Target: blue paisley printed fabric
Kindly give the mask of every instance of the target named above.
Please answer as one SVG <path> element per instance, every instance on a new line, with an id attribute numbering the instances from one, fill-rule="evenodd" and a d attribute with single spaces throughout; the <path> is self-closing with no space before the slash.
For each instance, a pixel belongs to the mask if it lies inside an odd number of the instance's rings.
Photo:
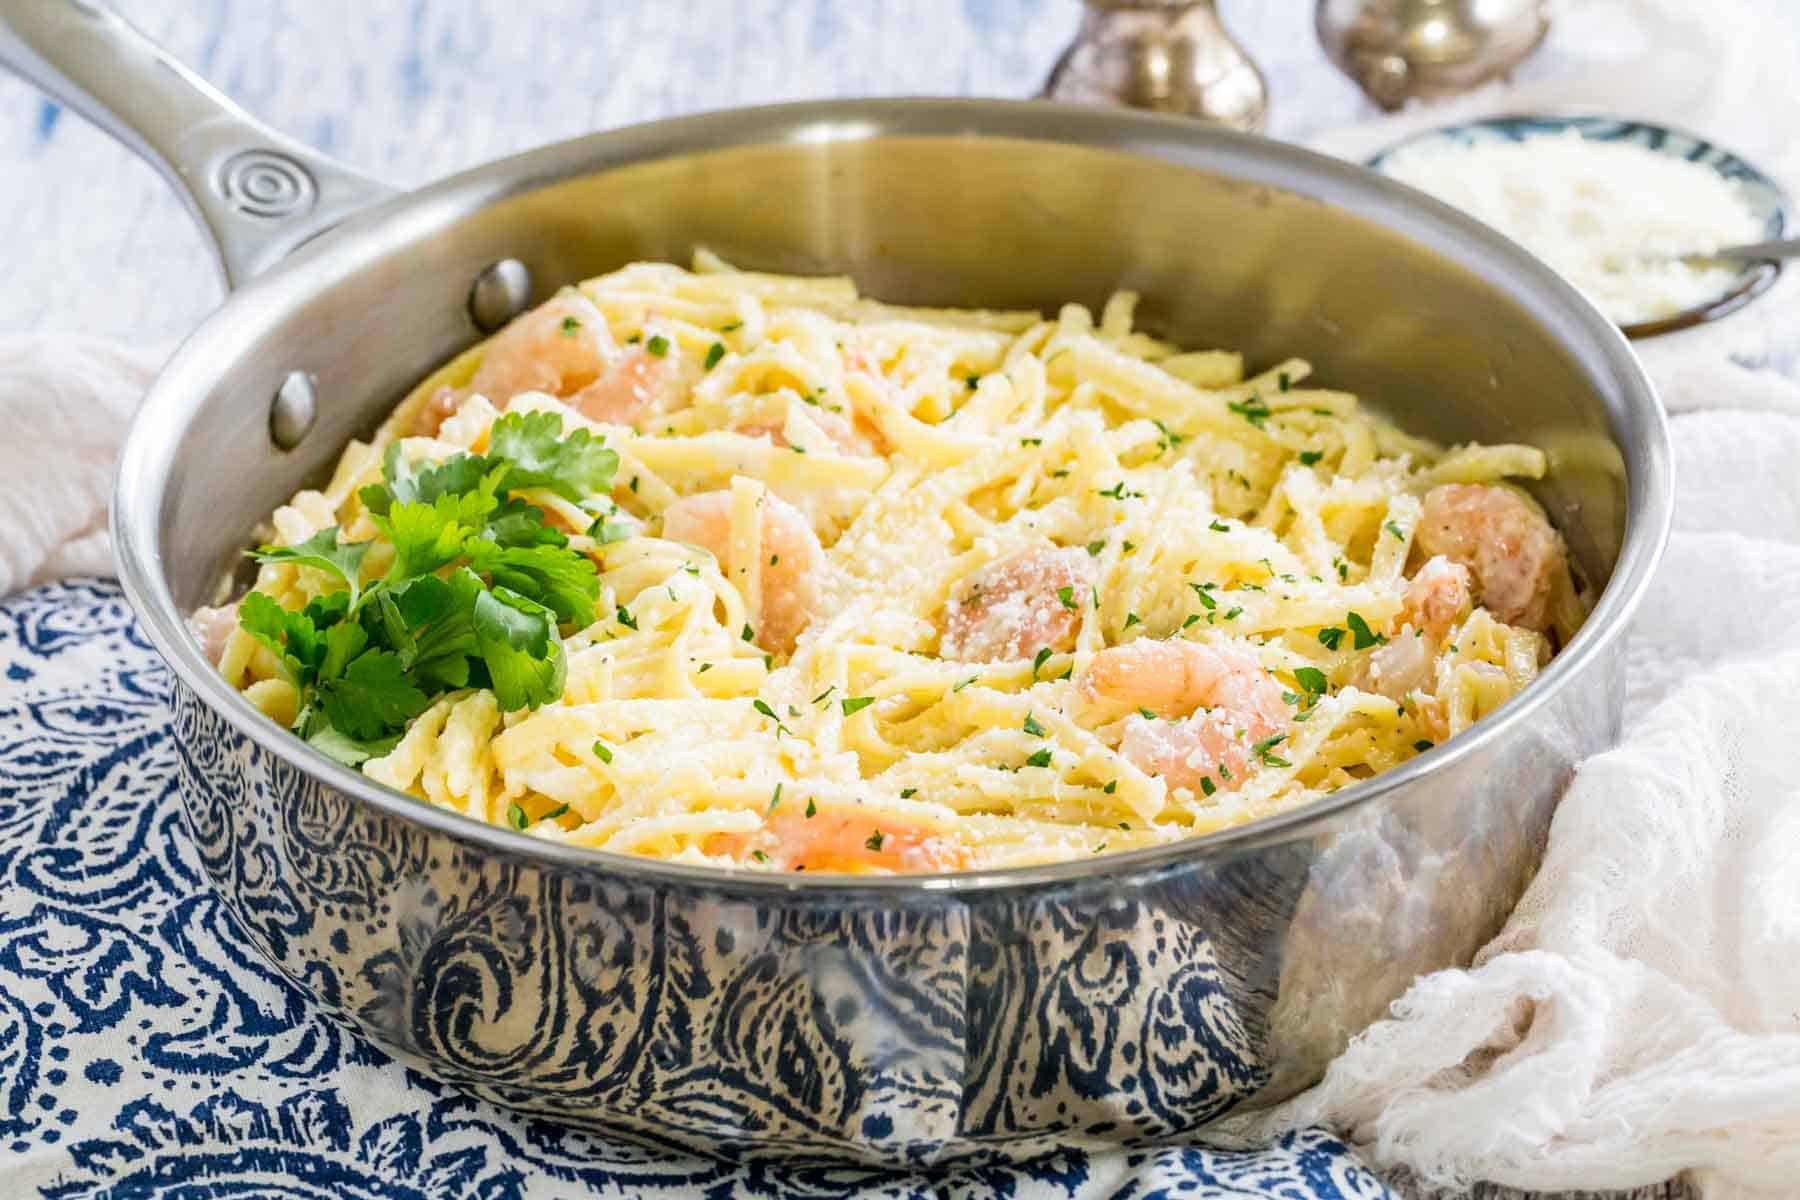
<path id="1" fill-rule="evenodd" d="M 1068 1150 L 1022 1165 L 943 1174 L 886 1172 L 857 1166 L 784 1170 L 715 1162 L 633 1147 L 505 1112 L 395 1063 L 316 1011 L 247 944 L 210 890 L 181 816 L 165 668 L 135 627 L 128 605 L 111 582 L 75 581 L 41 587 L 0 604 L 0 1162 L 4 1196 L 155 1198 L 291 1197 L 522 1200 L 587 1192 L 669 1199 L 692 1197 L 1182 1197 L 1385 1198 L 1391 1194 L 1338 1140 L 1306 1130 L 1256 1154 L 1184 1149 L 1095 1155 Z"/>

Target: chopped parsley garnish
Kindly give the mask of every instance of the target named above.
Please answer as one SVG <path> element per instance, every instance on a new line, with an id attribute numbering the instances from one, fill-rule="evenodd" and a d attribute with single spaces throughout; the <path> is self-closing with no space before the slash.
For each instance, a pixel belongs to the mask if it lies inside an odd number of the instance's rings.
<path id="1" fill-rule="evenodd" d="M 1153 720 L 1157 719 L 1157 714 L 1152 710 L 1147 707 L 1140 706 L 1137 711 L 1146 720 Z"/>
<path id="2" fill-rule="evenodd" d="M 1271 415 L 1271 411 L 1258 394 L 1252 394 L 1247 400 L 1227 403 L 1229 410 L 1243 417 L 1253 426 L 1261 428 L 1265 420 Z"/>
<path id="3" fill-rule="evenodd" d="M 1021 437 L 1020 442 L 1021 446 L 1034 447 L 1042 445 L 1042 437 Z"/>
<path id="4" fill-rule="evenodd" d="M 874 852 L 880 852 L 884 841 L 884 836 L 880 830 L 876 829 L 864 843 L 866 848 Z"/>
<path id="5" fill-rule="evenodd" d="M 1353 647 L 1358 650 L 1365 649 L 1387 641 L 1386 636 L 1374 632 L 1360 614 L 1353 611 L 1347 614 L 1346 623 L 1354 637 Z"/>
<path id="6" fill-rule="evenodd" d="M 1421 753 L 1433 748 L 1434 744 L 1431 740 L 1421 739 L 1413 743 L 1414 750 Z"/>
<path id="7" fill-rule="evenodd" d="M 566 316 L 561 320 L 560 331 L 563 336 L 573 336 L 582 328 L 579 320 L 571 316 Z"/>
<path id="8" fill-rule="evenodd" d="M 668 338 L 661 334 L 657 334 L 650 337 L 645 344 L 646 349 L 651 355 L 659 357 L 665 356 L 670 346 Z"/>
<path id="9" fill-rule="evenodd" d="M 1202 606 L 1209 611 L 1215 610 L 1218 602 L 1210 595 L 1207 586 L 1190 582 L 1189 587 L 1194 591 Z"/>
<path id="10" fill-rule="evenodd" d="M 608 522 L 604 516 L 595 519 L 586 530 L 586 536 L 603 545 L 621 541 L 631 536 L 632 528 L 627 524 L 616 522 Z"/>
<path id="11" fill-rule="evenodd" d="M 979 677 L 977 676 L 971 676 L 954 684 L 951 690 L 953 693 L 958 692 L 977 682 Z"/>
<path id="12" fill-rule="evenodd" d="M 506 820 L 508 825 L 516 831 L 522 831 L 526 829 L 529 823 L 528 817 L 521 806 L 515 802 L 510 803 L 506 811 Z"/>
<path id="13" fill-rule="evenodd" d="M 1128 612 L 1126 620 L 1122 628 L 1122 632 L 1128 630 L 1134 626 L 1141 623 L 1140 618 L 1133 612 Z"/>
<path id="14" fill-rule="evenodd" d="M 1023 721 L 1022 730 L 1029 735 L 1039 737 L 1045 736 L 1046 732 L 1043 726 L 1035 720 L 1034 716 L 1028 712 Z"/>
<path id="15" fill-rule="evenodd" d="M 910 787 L 901 790 L 898 796 L 902 799 L 908 799 L 914 796 L 918 792 L 916 788 Z"/>
<path id="16" fill-rule="evenodd" d="M 615 616 L 618 624 L 630 629 L 636 630 L 638 626 L 636 618 L 626 607 L 618 606 Z"/>
<path id="17" fill-rule="evenodd" d="M 1202 619 L 1200 615 L 1196 613 L 1194 614 L 1189 614 L 1183 621 L 1181 628 L 1186 629 L 1197 623 Z"/>
<path id="18" fill-rule="evenodd" d="M 1056 588 L 1056 595 L 1061 605 L 1068 611 L 1076 611 L 1077 605 L 1073 597 L 1073 588 L 1069 584 Z"/>
<path id="19" fill-rule="evenodd" d="M 1230 528 L 1227 524 L 1215 518 L 1209 525 L 1209 529 L 1215 532 L 1229 532 Z"/>
<path id="20" fill-rule="evenodd" d="M 966 377 L 965 382 L 969 390 L 975 390 L 978 388 L 981 378 L 980 374 L 972 374 Z"/>
<path id="21" fill-rule="evenodd" d="M 1283 733 L 1273 735 L 1256 743 L 1252 747 L 1252 754 L 1268 766 L 1279 768 L 1290 767 L 1291 763 L 1277 756 L 1272 753 L 1274 747 L 1286 739 L 1287 735 Z"/>
<path id="22" fill-rule="evenodd" d="M 1310 450 L 1299 452 L 1298 460 L 1302 466 L 1312 466 L 1318 463 L 1324 456 L 1322 451 Z"/>
<path id="23" fill-rule="evenodd" d="M 710 347 L 704 359 L 704 368 L 709 370 L 716 366 L 726 353 L 726 349 L 722 342 L 714 342 Z"/>
<path id="24" fill-rule="evenodd" d="M 719 327 L 719 332 L 726 333 L 732 332 L 741 328 L 743 324 L 741 320 L 735 320 Z"/>
<path id="25" fill-rule="evenodd" d="M 597 740 L 593 743 L 592 749 L 593 753 L 601 762 L 609 764 L 613 761 L 613 752 L 603 741 Z"/>
<path id="26" fill-rule="evenodd" d="M 1052 754 L 1049 748 L 1043 748 L 1028 756 L 1024 765 L 1031 767 L 1043 768 L 1051 765 Z"/>
<path id="27" fill-rule="evenodd" d="M 1397 539 L 1401 540 L 1405 540 L 1405 534 L 1397 524 L 1393 521 L 1389 520 L 1384 525 L 1385 530 Z"/>
<path id="28" fill-rule="evenodd" d="M 1290 387 L 1290 376 L 1285 372 L 1280 372 L 1277 377 L 1278 389 L 1282 392 L 1287 392 Z"/>
<path id="29" fill-rule="evenodd" d="M 753 700 L 753 707 L 757 712 L 771 720 L 778 721 L 778 716 L 767 702 L 760 698 Z"/>
<path id="30" fill-rule="evenodd" d="M 743 627 L 741 633 L 741 640 L 748 642 L 753 642 L 754 638 L 754 630 L 750 624 L 746 623 Z"/>
<path id="31" fill-rule="evenodd" d="M 853 715 L 875 702 L 873 697 L 854 697 L 844 699 L 840 702 L 842 711 L 845 716 Z"/>
<path id="32" fill-rule="evenodd" d="M 778 782 L 775 786 L 769 803 L 767 807 L 766 814 L 773 814 L 780 803 L 784 783 Z"/>
<path id="33" fill-rule="evenodd" d="M 1294 673 L 1296 681 L 1310 696 L 1317 696 L 1322 695 L 1328 690 L 1328 680 L 1324 673 L 1317 668 L 1309 667 L 1296 668 Z"/>
<path id="34" fill-rule="evenodd" d="M 1204 795 L 1210 797 L 1216 793 L 1217 787 L 1210 776 L 1203 776 L 1200 782 L 1201 790 Z"/>
<path id="35" fill-rule="evenodd" d="M 757 863 L 765 863 L 769 860 L 766 852 L 760 849 L 756 849 L 751 852 L 751 856 Z"/>
<path id="36" fill-rule="evenodd" d="M 815 705 L 822 704 L 830 695 L 835 689 L 836 685 L 832 684 L 812 699 L 810 703 Z"/>
<path id="37" fill-rule="evenodd" d="M 1117 780 L 1115 779 L 1107 782 L 1102 788 L 1103 793 L 1108 795 L 1116 793 L 1117 788 Z"/>
<path id="38" fill-rule="evenodd" d="M 1051 647 L 1046 646 L 1039 649 L 1033 659 L 1032 666 L 1032 675 L 1035 680 L 1039 671 L 1052 655 Z M 965 685 L 959 684 L 956 690 Z"/>
<path id="39" fill-rule="evenodd" d="M 809 795 L 804 815 L 808 819 L 815 817 L 817 812 L 817 808 L 815 799 Z"/>
<path id="40" fill-rule="evenodd" d="M 1142 498 L 1143 493 L 1126 489 L 1125 481 L 1121 480 L 1108 489 L 1097 489 L 1097 494 L 1104 497 L 1120 500 Z"/>
<path id="41" fill-rule="evenodd" d="M 555 820 L 566 814 L 570 811 L 570 806 L 565 803 L 558 805 L 555 809 L 551 810 L 543 815 L 539 820 Z"/>
<path id="42" fill-rule="evenodd" d="M 1097 540 L 1087 543 L 1085 549 L 1092 556 L 1097 556 L 1103 551 L 1105 544 L 1104 540 Z"/>
<path id="43" fill-rule="evenodd" d="M 1317 636 L 1320 643 L 1330 650 L 1336 650 L 1347 632 L 1342 627 L 1325 627 L 1320 630 Z"/>
<path id="44" fill-rule="evenodd" d="M 1241 606 L 1234 606 L 1227 611 L 1224 615 L 1224 620 L 1232 620 L 1242 614 L 1243 610 Z"/>
<path id="45" fill-rule="evenodd" d="M 713 664 L 709 662 L 704 662 L 699 665 L 696 674 L 702 674 L 712 669 Z"/>
<path id="46" fill-rule="evenodd" d="M 1132 552 L 1135 548 L 1135 543 L 1129 540 L 1127 540 L 1122 543 L 1122 552 L 1128 554 Z"/>

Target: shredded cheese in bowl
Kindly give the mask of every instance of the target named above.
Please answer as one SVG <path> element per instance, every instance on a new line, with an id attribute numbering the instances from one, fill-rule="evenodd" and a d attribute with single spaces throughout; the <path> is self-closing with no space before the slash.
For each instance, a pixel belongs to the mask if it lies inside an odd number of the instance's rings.
<path id="1" fill-rule="evenodd" d="M 1434 138 L 1396 150 L 1380 163 L 1385 173 L 1453 204 L 1524 245 L 1576 285 L 1615 322 L 1628 325 L 1658 320 L 1710 303 L 1731 290 L 1742 276 L 1736 265 L 1686 262 L 1677 257 L 1760 239 L 1765 231 L 1736 184 L 1710 167 L 1630 141 L 1591 140 L 1569 129 L 1516 141 L 1482 140 L 1466 143 Z"/>

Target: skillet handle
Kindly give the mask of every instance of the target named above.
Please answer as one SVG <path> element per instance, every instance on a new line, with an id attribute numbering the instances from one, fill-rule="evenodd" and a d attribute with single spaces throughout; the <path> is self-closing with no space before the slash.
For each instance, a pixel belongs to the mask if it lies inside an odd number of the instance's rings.
<path id="1" fill-rule="evenodd" d="M 302 243 L 355 213 L 394 194 L 392 190 L 260 123 L 142 34 L 100 0 L 5 0 L 0 5 L 0 64 L 106 131 L 157 168 L 174 185 L 209 234 L 228 287 L 236 287 L 275 264 Z"/>

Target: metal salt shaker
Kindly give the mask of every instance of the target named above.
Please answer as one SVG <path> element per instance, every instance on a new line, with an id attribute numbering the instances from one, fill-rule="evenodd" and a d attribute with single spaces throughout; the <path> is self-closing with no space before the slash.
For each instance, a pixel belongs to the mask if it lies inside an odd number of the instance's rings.
<path id="1" fill-rule="evenodd" d="M 1252 132 L 1261 131 L 1267 116 L 1267 87 L 1261 72 L 1221 23 L 1213 0 L 1085 0 L 1087 7 L 1077 38 L 1057 62 L 1042 91 L 1046 98 L 1091 103 L 1108 103 L 1195 117 Z"/>
<path id="2" fill-rule="evenodd" d="M 1329 57 L 1383 109 L 1396 110 L 1412 99 L 1442 97 L 1464 92 L 1507 73 L 1535 50 L 1549 29 L 1548 0 L 1318 0 L 1315 17 L 1317 33 Z"/>

